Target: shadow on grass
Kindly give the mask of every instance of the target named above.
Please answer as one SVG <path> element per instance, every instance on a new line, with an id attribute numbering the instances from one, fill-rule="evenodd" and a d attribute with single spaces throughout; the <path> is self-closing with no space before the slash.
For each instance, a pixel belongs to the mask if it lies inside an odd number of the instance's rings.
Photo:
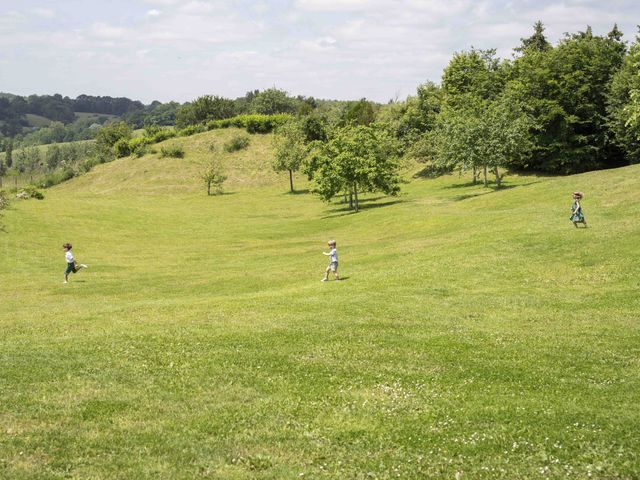
<path id="1" fill-rule="evenodd" d="M 302 195 L 309 194 L 311 190 L 307 189 L 303 189 L 299 190 L 294 189 L 294 191 L 289 191 L 283 194 L 286 195 Z"/>
<path id="2" fill-rule="evenodd" d="M 363 211 L 371 209 L 381 208 L 407 202 L 406 200 L 401 199 L 389 200 L 385 202 L 377 203 L 369 203 L 384 197 L 377 197 L 375 198 L 359 200 L 359 211 Z M 324 219 L 331 218 L 335 218 L 356 213 L 355 209 L 349 209 L 348 203 L 341 207 L 333 209 L 331 213 L 322 217 Z"/>
<path id="3" fill-rule="evenodd" d="M 490 184 L 481 191 L 467 194 L 458 195 L 453 198 L 454 201 L 461 201 L 472 198 L 482 196 L 488 194 L 512 189 L 526 186 L 538 183 L 539 182 L 528 182 L 528 183 L 509 185 L 503 185 L 499 187 L 494 184 Z M 445 187 L 446 188 L 457 188 L 479 186 L 479 184 L 474 184 L 472 182 L 464 184 L 458 184 Z"/>
<path id="4" fill-rule="evenodd" d="M 217 197 L 233 195 L 237 194 L 237 192 L 233 192 L 233 191 L 230 192 L 226 191 L 222 191 L 224 192 L 214 193 L 207 196 L 210 197 Z"/>

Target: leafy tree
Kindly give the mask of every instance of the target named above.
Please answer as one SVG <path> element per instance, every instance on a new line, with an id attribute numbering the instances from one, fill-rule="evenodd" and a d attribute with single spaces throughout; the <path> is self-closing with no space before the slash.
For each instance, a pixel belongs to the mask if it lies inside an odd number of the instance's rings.
<path id="1" fill-rule="evenodd" d="M 329 127 L 327 118 L 323 115 L 314 112 L 298 118 L 299 124 L 303 131 L 305 138 L 305 143 L 309 143 L 315 141 L 326 141 Z"/>
<path id="2" fill-rule="evenodd" d="M 607 93 L 610 80 L 622 64 L 626 48 L 613 28 L 613 33 L 606 37 L 595 36 L 588 27 L 585 32 L 567 36 L 554 48 L 549 48 L 542 51 L 532 48 L 525 50 L 508 69 L 509 89 L 517 93 L 519 102 L 524 105 L 534 118 L 534 145 L 531 159 L 520 167 L 556 173 L 572 173 L 610 166 L 617 166 L 623 163 L 623 152 L 613 141 L 608 125 L 607 112 Z"/>
<path id="3" fill-rule="evenodd" d="M 13 164 L 13 140 L 8 138 L 5 142 L 4 146 L 5 152 L 5 161 L 7 168 L 11 168 Z"/>
<path id="4" fill-rule="evenodd" d="M 637 101 L 637 93 L 640 89 L 640 36 L 638 36 L 635 43 L 631 47 L 619 71 L 613 76 L 607 98 L 607 110 L 609 117 L 608 125 L 613 133 L 615 142 L 624 152 L 627 163 L 640 163 L 640 123 L 633 118 L 634 106 Z"/>
<path id="5" fill-rule="evenodd" d="M 215 120 L 229 118 L 235 115 L 235 107 L 233 101 L 219 96 L 210 96 L 208 95 L 197 98 L 193 102 L 186 104 L 178 109 L 176 115 L 176 127 L 183 128 L 189 125 L 195 125 L 210 120 Z"/>
<path id="6" fill-rule="evenodd" d="M 396 143 L 386 129 L 376 124 L 368 126 L 363 125 L 355 126 L 351 125 L 337 129 L 326 143 L 314 142 L 311 146 L 311 153 L 305 162 L 305 171 L 314 181 L 316 186 L 315 190 L 326 202 L 341 192 L 348 192 L 353 201 L 349 206 L 359 211 L 359 192 L 382 192 L 388 195 L 395 195 L 399 194 L 401 181 L 398 171 L 397 155 L 398 151 Z"/>
<path id="7" fill-rule="evenodd" d="M 552 48 L 550 43 L 547 40 L 543 32 L 545 29 L 541 21 L 537 21 L 534 25 L 534 32 L 531 37 L 525 38 L 521 38 L 521 46 L 516 48 L 515 51 L 519 52 L 523 52 L 527 50 L 532 50 L 536 51 L 543 52 Z"/>
<path id="8" fill-rule="evenodd" d="M 494 173 L 497 187 L 501 185 L 500 168 L 505 168 L 528 156 L 531 150 L 531 134 L 532 120 L 508 93 L 491 102 L 486 101 L 469 94 L 463 107 L 449 107 L 443 110 L 439 116 L 435 129 L 427 136 L 430 147 L 430 155 L 441 171 L 473 171 L 473 182 L 477 182 L 477 174 L 480 169 L 483 173 L 484 185 L 488 186 L 487 173 L 489 169 Z"/>
<path id="9" fill-rule="evenodd" d="M 443 72 L 442 87 L 446 102 L 451 105 L 455 104 L 460 96 L 472 95 L 482 99 L 489 100 L 496 98 L 502 90 L 505 82 L 504 74 L 505 68 L 496 57 L 496 49 L 484 50 L 472 49 L 467 52 L 456 53 Z"/>
<path id="10" fill-rule="evenodd" d="M 296 112 L 297 106 L 296 100 L 290 97 L 286 91 L 278 89 L 274 87 L 274 88 L 265 89 L 254 96 L 251 102 L 251 108 L 254 113 L 271 115 L 279 113 L 287 113 L 292 114 Z"/>
<path id="11" fill-rule="evenodd" d="M 132 138 L 132 132 L 130 127 L 124 122 L 114 122 L 104 126 L 97 131 L 95 139 L 98 150 L 105 157 L 113 157 L 113 146 L 119 141 L 123 139 L 126 141 Z"/>
<path id="12" fill-rule="evenodd" d="M 217 194 L 222 192 L 222 185 L 227 178 L 222 172 L 221 168 L 218 162 L 213 158 L 206 170 L 201 174 L 201 178 L 204 182 L 207 189 L 207 194 L 212 196 L 212 191 Z"/>
<path id="13" fill-rule="evenodd" d="M 441 89 L 432 82 L 428 82 L 418 87 L 416 96 L 407 98 L 405 102 L 391 102 L 380 110 L 377 120 L 381 123 L 387 124 L 400 145 L 402 153 L 410 152 L 415 144 L 420 141 L 421 136 L 426 132 L 431 131 L 435 125 L 437 116 L 440 111 L 442 103 Z"/>
<path id="14" fill-rule="evenodd" d="M 46 151 L 45 158 L 45 162 L 48 169 L 51 170 L 55 169 L 60 163 L 61 159 L 61 153 L 59 145 L 50 145 Z"/>
<path id="15" fill-rule="evenodd" d="M 293 119 L 278 128 L 274 137 L 274 141 L 275 153 L 272 165 L 275 172 L 289 171 L 290 193 L 294 193 L 293 176 L 293 172 L 298 171 L 307 154 L 307 149 L 306 145 L 307 137 L 304 127 L 301 122 Z"/>
<path id="16" fill-rule="evenodd" d="M 343 112 L 341 123 L 343 125 L 369 125 L 376 120 L 376 110 L 373 103 L 363 98 L 356 102 L 349 102 Z"/>

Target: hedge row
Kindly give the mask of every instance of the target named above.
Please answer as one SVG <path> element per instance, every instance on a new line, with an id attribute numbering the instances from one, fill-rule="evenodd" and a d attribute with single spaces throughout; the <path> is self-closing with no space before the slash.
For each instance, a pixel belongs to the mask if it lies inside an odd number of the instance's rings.
<path id="1" fill-rule="evenodd" d="M 170 129 L 164 129 L 156 132 L 149 136 L 145 136 L 128 139 L 120 139 L 114 146 L 114 152 L 117 158 L 132 155 L 142 156 L 146 151 L 148 145 L 158 143 L 171 138 L 188 136 L 213 130 L 233 127 L 240 128 L 245 128 L 248 133 L 257 133 L 264 134 L 272 132 L 275 128 L 285 123 L 291 118 L 290 115 L 284 114 L 265 115 L 261 114 L 246 114 L 220 120 L 211 120 L 207 122 L 195 125 L 191 125 L 180 130 Z"/>

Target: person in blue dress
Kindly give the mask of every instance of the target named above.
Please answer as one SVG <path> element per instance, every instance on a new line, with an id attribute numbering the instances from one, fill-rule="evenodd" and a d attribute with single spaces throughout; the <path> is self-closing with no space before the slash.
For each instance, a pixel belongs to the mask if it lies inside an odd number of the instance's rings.
<path id="1" fill-rule="evenodd" d="M 583 194 L 580 192 L 574 192 L 572 196 L 574 202 L 572 206 L 572 212 L 570 218 L 576 228 L 578 228 L 578 223 L 582 223 L 586 229 L 587 225 L 583 211 L 582 212 L 581 202 L 583 198 Z"/>

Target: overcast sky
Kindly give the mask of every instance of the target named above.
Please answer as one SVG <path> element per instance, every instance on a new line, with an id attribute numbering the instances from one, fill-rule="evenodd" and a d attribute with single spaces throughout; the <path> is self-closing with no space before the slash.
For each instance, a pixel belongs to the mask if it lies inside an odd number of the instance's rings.
<path id="1" fill-rule="evenodd" d="M 475 47 L 497 48 L 500 55 L 508 58 L 521 37 L 530 36 L 535 20 L 543 20 L 548 39 L 555 44 L 565 32 L 575 32 L 590 24 L 596 34 L 606 34 L 616 21 L 628 41 L 634 40 L 640 20 L 640 0 L 595 1 L 587 0 L 550 1 L 394 0 L 229 0 L 0 0 L 0 90 L 23 95 L 60 93 L 74 97 L 82 93 L 97 95 L 125 96 L 148 103 L 153 100 L 183 102 L 207 93 L 237 98 L 252 89 L 276 86 L 294 94 L 340 99 L 369 98 L 380 102 L 413 94 L 417 85 L 427 80 L 438 81 L 453 52 Z"/>

